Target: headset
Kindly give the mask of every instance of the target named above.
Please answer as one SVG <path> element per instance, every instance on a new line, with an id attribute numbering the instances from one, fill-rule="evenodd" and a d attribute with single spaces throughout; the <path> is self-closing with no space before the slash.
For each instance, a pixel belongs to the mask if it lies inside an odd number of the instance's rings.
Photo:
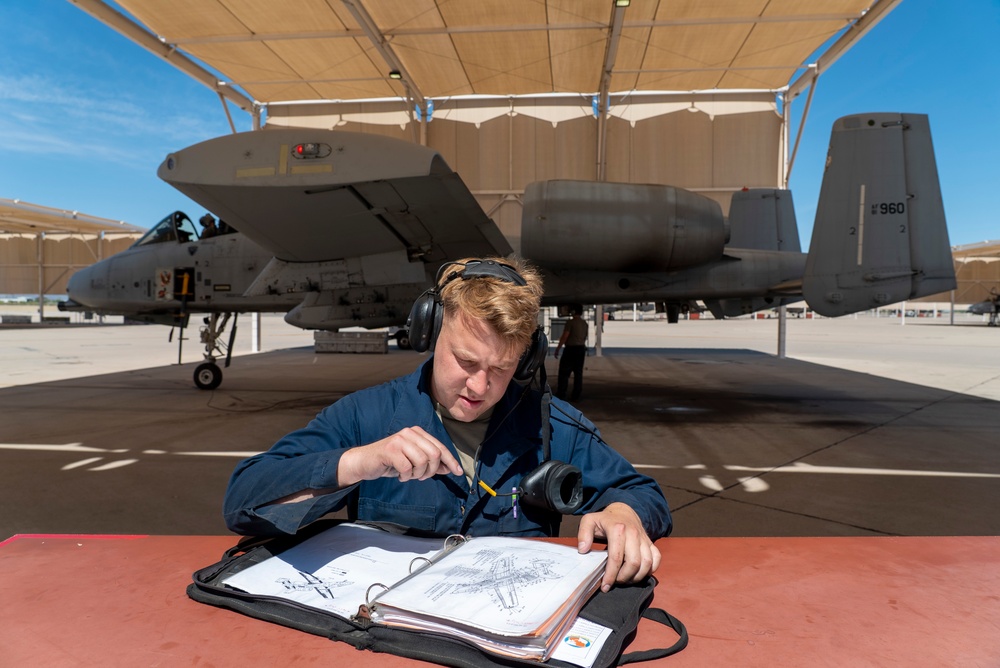
<path id="1" fill-rule="evenodd" d="M 450 282 L 457 279 L 468 280 L 476 278 L 493 278 L 520 286 L 526 286 L 527 282 L 512 266 L 492 260 L 471 260 L 465 263 L 453 262 L 444 264 L 438 270 L 434 286 L 419 296 L 413 304 L 407 323 L 411 347 L 418 352 L 433 350 L 441 328 L 444 308 L 441 299 L 441 289 Z M 519 361 L 513 377 L 519 383 L 529 383 L 544 362 L 548 347 L 548 341 L 543 329 L 539 326 L 532 335 L 531 342 Z M 444 282 L 440 280 L 445 269 L 452 266 L 463 267 L 446 275 Z"/>
<path id="2" fill-rule="evenodd" d="M 551 426 L 549 420 L 551 391 L 546 381 L 543 362 L 547 354 L 548 339 L 540 325 L 533 333 L 531 342 L 519 361 L 512 379 L 520 385 L 528 385 L 541 369 L 540 385 L 543 389 L 541 402 L 542 422 L 542 464 L 522 478 L 517 494 L 520 501 L 527 505 L 564 514 L 572 514 L 583 504 L 582 473 L 579 468 L 563 462 L 551 460 L 550 445 Z M 466 262 L 449 262 L 439 267 L 433 287 L 421 294 L 414 303 L 407 324 L 411 347 L 418 352 L 433 350 L 441 328 L 444 308 L 441 299 L 441 289 L 451 281 L 458 279 L 492 278 L 519 286 L 527 286 L 526 280 L 510 265 L 492 260 L 470 260 Z M 455 266 L 462 267 L 449 273 L 441 280 L 446 268 Z"/>

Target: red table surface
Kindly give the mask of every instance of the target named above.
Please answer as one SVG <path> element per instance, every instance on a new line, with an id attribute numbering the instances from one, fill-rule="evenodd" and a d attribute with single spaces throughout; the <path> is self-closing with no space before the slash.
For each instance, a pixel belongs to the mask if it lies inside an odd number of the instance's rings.
<path id="1" fill-rule="evenodd" d="M 654 603 L 682 620 L 691 634 L 688 649 L 653 664 L 684 666 L 1000 666 L 1000 537 L 840 537 L 832 538 L 671 538 L 657 542 L 663 555 Z M 185 592 L 193 571 L 216 561 L 237 539 L 231 536 L 16 536 L 0 544 L 0 666 L 265 666 L 336 665 L 338 660 L 382 667 L 429 664 L 370 652 L 189 600 Z M 672 644 L 676 637 L 670 630 L 643 619 L 628 651 Z"/>

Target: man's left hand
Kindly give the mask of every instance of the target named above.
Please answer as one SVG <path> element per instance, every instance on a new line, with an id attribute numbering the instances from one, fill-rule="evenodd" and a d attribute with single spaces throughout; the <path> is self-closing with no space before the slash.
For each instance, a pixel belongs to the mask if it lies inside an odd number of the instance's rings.
<path id="1" fill-rule="evenodd" d="M 606 593 L 614 583 L 632 583 L 641 581 L 657 569 L 661 558 L 659 551 L 648 537 L 638 516 L 633 509 L 624 503 L 616 502 L 597 512 L 583 515 L 578 532 L 578 549 L 581 554 L 591 550 L 595 538 L 604 538 L 607 542 L 608 561 L 601 587 Z"/>

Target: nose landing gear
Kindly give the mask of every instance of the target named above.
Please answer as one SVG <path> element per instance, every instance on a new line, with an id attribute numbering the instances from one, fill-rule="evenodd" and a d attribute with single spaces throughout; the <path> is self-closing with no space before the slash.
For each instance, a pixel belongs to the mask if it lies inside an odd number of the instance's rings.
<path id="1" fill-rule="evenodd" d="M 220 386 L 223 375 L 221 370 L 216 363 L 217 357 L 225 356 L 224 366 L 229 367 L 231 359 L 232 349 L 237 329 L 234 314 L 228 312 L 223 314 L 213 313 L 204 319 L 204 324 L 200 330 L 200 338 L 205 347 L 204 362 L 196 368 L 193 377 L 195 385 L 200 389 L 207 390 L 213 390 Z M 229 322 L 231 316 L 234 316 L 228 343 L 220 341 Z"/>
<path id="2" fill-rule="evenodd" d="M 199 389 L 208 390 L 216 389 L 222 383 L 222 371 L 214 361 L 202 363 L 198 366 L 194 373 L 194 382 Z"/>

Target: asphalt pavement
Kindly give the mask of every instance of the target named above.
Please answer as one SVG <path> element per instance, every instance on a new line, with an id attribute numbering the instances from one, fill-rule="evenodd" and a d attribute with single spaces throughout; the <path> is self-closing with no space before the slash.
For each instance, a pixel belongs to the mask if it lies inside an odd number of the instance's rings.
<path id="1" fill-rule="evenodd" d="M 614 321 L 605 323 L 602 354 L 587 357 L 581 410 L 599 426 L 607 442 L 660 484 L 674 512 L 675 536 L 1000 535 L 1000 332 L 977 317 L 897 319 L 861 316 L 836 319 L 789 319 L 785 358 L 777 357 L 777 320 Z M 201 356 L 196 333 L 188 331 L 178 365 L 178 343 L 164 327 L 114 324 L 0 327 L 0 540 L 19 533 L 112 534 L 226 534 L 219 510 L 226 482 L 237 460 L 264 449 L 345 394 L 413 370 L 425 356 L 390 345 L 388 354 L 316 354 L 311 334 L 285 325 L 279 316 L 263 316 L 260 330 L 261 352 L 252 352 L 253 328 L 243 321 L 222 386 L 214 391 L 196 390 L 190 377 Z M 552 380 L 558 363 L 550 357 L 546 366 Z"/>

